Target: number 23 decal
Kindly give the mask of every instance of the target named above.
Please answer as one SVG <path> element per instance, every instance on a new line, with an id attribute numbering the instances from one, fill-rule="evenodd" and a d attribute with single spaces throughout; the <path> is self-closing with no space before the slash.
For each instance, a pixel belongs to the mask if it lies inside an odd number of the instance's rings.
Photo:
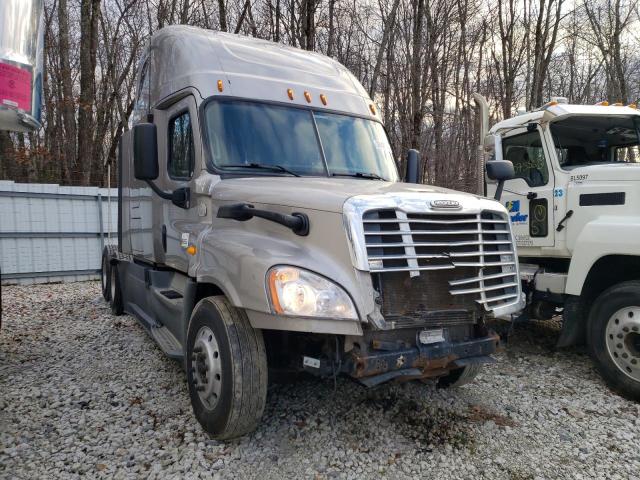
<path id="1" fill-rule="evenodd" d="M 564 194 L 563 189 L 554 189 L 554 197 L 563 197 Z"/>

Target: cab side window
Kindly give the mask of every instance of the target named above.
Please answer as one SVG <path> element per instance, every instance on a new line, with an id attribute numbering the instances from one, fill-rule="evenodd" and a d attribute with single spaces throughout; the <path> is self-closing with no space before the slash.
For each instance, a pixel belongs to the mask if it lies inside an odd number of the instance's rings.
<path id="1" fill-rule="evenodd" d="M 535 131 L 512 136 L 503 139 L 503 157 L 514 164 L 515 178 L 521 178 L 525 180 L 529 186 L 534 187 L 546 185 L 549 179 L 547 164 L 539 133 Z"/>
<path id="2" fill-rule="evenodd" d="M 168 139 L 169 143 L 168 154 L 168 172 L 171 179 L 178 180 L 189 180 L 193 174 L 194 164 L 194 147 L 192 129 L 189 112 L 183 112 L 170 120 L 168 128 Z"/>

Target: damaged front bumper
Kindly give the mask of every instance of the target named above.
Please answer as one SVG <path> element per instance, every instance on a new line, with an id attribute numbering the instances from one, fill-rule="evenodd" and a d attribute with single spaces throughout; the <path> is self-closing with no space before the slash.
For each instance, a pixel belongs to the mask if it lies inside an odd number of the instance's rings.
<path id="1" fill-rule="evenodd" d="M 418 344 L 409 348 L 385 350 L 383 343 L 365 354 L 354 351 L 347 353 L 347 360 L 341 370 L 367 386 L 374 386 L 393 379 L 398 380 L 408 380 L 429 378 L 445 375 L 451 370 L 475 363 L 490 363 L 494 361 L 490 355 L 498 349 L 500 342 L 499 335 L 490 331 L 487 336 L 466 341 L 445 341 L 434 344 L 424 345 Z"/>

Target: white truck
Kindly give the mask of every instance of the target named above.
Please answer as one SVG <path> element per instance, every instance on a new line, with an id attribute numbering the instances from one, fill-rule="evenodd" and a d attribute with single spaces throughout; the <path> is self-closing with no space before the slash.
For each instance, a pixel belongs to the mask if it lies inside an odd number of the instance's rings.
<path id="1" fill-rule="evenodd" d="M 488 104 L 479 94 L 475 100 L 479 107 L 485 158 L 513 162 L 515 176 L 504 183 L 501 201 L 507 208 L 518 247 L 521 279 L 527 298 L 527 307 L 520 318 L 548 319 L 561 311 L 563 320 L 558 347 L 586 344 L 599 371 L 612 389 L 631 399 L 640 400 L 640 113 L 634 105 L 600 103 L 595 105 L 570 105 L 565 98 L 555 98 L 539 109 L 499 122 L 488 131 Z M 497 185 L 487 178 L 485 194 L 495 196 Z"/>

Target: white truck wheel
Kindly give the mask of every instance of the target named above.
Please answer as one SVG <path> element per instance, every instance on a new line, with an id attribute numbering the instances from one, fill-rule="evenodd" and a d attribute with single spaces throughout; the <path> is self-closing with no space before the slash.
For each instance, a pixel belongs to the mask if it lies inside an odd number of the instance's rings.
<path id="1" fill-rule="evenodd" d="M 588 339 L 589 349 L 598 369 L 609 386 L 614 390 L 626 397 L 635 400 L 640 400 L 640 281 L 627 281 L 614 286 L 602 293 L 595 301 L 589 314 Z"/>
<path id="2" fill-rule="evenodd" d="M 194 309 L 188 328 L 186 364 L 189 393 L 195 416 L 206 432 L 216 439 L 225 440 L 241 436 L 255 430 L 262 416 L 266 402 L 267 388 L 267 361 L 262 332 L 253 328 L 244 312 L 234 307 L 223 297 L 209 297 L 200 301 Z"/>

